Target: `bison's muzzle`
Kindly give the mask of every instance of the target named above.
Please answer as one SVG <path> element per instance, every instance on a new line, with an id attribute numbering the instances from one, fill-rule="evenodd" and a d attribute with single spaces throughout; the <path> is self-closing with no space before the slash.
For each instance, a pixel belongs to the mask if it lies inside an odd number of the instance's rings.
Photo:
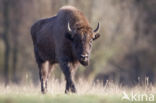
<path id="1" fill-rule="evenodd" d="M 80 60 L 79 60 L 82 65 L 87 66 L 88 66 L 89 62 L 89 58 L 88 55 L 81 55 L 80 58 Z"/>

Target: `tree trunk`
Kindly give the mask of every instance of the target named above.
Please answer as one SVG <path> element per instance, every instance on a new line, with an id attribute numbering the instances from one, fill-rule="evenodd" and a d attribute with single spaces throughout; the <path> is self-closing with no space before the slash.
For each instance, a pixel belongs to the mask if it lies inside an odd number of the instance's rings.
<path id="1" fill-rule="evenodd" d="M 10 50 L 9 35 L 9 0 L 3 0 L 3 13 L 4 25 L 3 23 L 4 26 L 3 37 L 5 49 L 4 56 L 4 75 L 5 81 L 5 85 L 6 87 L 9 82 L 9 72 L 8 74 L 9 70 L 9 62 Z"/>
<path id="2" fill-rule="evenodd" d="M 18 83 L 18 81 L 16 73 L 17 71 L 16 72 L 17 67 L 18 59 L 18 43 L 14 43 L 17 44 L 17 45 L 14 46 L 13 51 L 12 65 L 12 70 L 13 68 L 12 73 L 13 78 L 12 76 L 12 78 L 14 83 Z"/>
<path id="3" fill-rule="evenodd" d="M 17 13 L 14 15 L 12 15 L 12 24 L 10 29 L 12 34 L 12 36 L 10 36 L 12 41 L 12 53 L 11 51 L 12 55 L 12 59 L 11 57 L 12 62 L 10 63 L 12 63 L 11 68 L 12 66 L 11 70 L 12 68 L 11 76 L 12 82 L 17 83 L 19 82 L 17 76 L 17 72 L 18 58 L 19 42 L 19 35 L 20 25 L 22 18 L 21 20 L 22 14 L 22 9 L 18 9 L 21 8 L 21 3 L 23 3 L 18 0 L 12 0 L 10 7 L 13 9 L 10 11 L 15 12 Z"/>

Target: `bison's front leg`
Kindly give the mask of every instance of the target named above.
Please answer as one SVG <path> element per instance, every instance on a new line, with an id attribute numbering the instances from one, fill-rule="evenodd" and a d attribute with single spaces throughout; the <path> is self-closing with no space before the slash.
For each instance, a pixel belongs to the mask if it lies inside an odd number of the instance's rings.
<path id="1" fill-rule="evenodd" d="M 72 67 L 66 62 L 61 62 L 61 64 L 60 65 L 63 72 L 65 76 L 66 82 L 66 86 L 65 93 L 71 92 L 74 93 L 76 92 L 76 89 L 74 84 L 72 80 L 72 79 L 71 75 L 72 77 L 71 73 Z"/>
<path id="2" fill-rule="evenodd" d="M 41 64 L 39 69 L 41 69 L 39 71 L 41 83 L 41 91 L 44 95 L 47 91 L 47 85 L 48 75 L 49 67 L 49 63 L 50 62 L 46 61 Z"/>

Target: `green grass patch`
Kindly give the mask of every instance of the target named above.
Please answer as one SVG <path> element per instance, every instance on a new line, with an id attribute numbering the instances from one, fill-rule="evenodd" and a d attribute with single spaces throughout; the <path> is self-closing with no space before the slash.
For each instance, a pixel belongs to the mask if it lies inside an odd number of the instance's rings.
<path id="1" fill-rule="evenodd" d="M 14 94 L 16 95 L 11 94 L 7 95 L 9 94 L 3 95 L 5 94 L 1 95 L 0 96 L 0 103 L 147 103 L 147 102 L 135 102 L 123 100 L 121 100 L 121 96 L 117 95 L 119 96 L 111 95 L 113 96 L 109 95 L 94 95 L 90 94 L 82 95 L 75 95 L 69 94 L 71 95 L 61 94 L 57 94 L 53 95 L 47 94 L 48 95 L 36 94 L 37 95 L 33 94 Z M 152 102 L 150 103 L 155 103 L 156 102 Z M 148 102 L 149 103 L 151 102 Z"/>
<path id="2" fill-rule="evenodd" d="M 9 95 L 0 95 L 0 103 L 118 103 L 116 102 L 121 103 L 121 101 L 119 97 L 102 96 L 94 95 L 69 95 L 63 94 L 51 95 L 47 94 L 49 95 L 34 95 L 28 94 L 30 95 L 26 94 L 16 95 L 11 94 Z"/>

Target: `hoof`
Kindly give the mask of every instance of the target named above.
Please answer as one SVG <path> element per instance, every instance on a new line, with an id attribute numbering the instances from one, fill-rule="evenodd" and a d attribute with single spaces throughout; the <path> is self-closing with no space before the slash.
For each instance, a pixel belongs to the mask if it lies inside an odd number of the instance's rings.
<path id="1" fill-rule="evenodd" d="M 41 94 L 45 94 L 49 91 L 45 90 L 40 91 L 43 93 Z"/>
<path id="2" fill-rule="evenodd" d="M 70 90 L 65 90 L 65 94 L 74 93 L 76 93 L 77 92 L 75 88 L 71 88 Z"/>

